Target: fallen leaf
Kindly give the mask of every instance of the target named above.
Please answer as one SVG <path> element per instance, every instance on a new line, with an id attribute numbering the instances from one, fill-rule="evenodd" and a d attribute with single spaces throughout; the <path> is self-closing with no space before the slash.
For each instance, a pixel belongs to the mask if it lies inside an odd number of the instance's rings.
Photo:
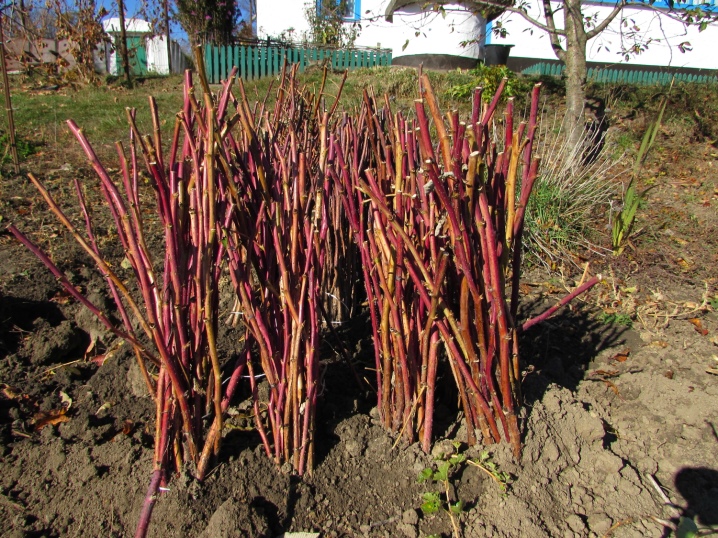
<path id="1" fill-rule="evenodd" d="M 132 432 L 134 428 L 134 424 L 132 420 L 128 419 L 124 421 L 122 429 L 122 433 L 125 435 L 130 435 Z"/>
<path id="2" fill-rule="evenodd" d="M 72 404 L 73 400 L 69 397 L 67 393 L 60 391 L 59 394 L 63 409 L 65 409 L 65 411 L 69 410 Z"/>
<path id="3" fill-rule="evenodd" d="M 675 260 L 676 264 L 680 265 L 683 270 L 686 271 L 690 269 L 691 264 L 683 258 L 679 258 Z"/>
<path id="4" fill-rule="evenodd" d="M 522 295 L 527 295 L 531 293 L 532 289 L 529 285 L 522 283 L 519 284 L 519 289 Z"/>
<path id="5" fill-rule="evenodd" d="M 92 337 L 90 342 L 84 354 L 86 358 L 92 351 L 93 351 L 97 343 L 97 336 L 93 336 L 95 337 Z"/>
<path id="6" fill-rule="evenodd" d="M 106 355 L 105 354 L 101 354 L 93 357 L 89 359 L 89 362 L 91 362 L 95 364 L 99 367 L 101 367 L 104 363 L 106 359 Z"/>
<path id="7" fill-rule="evenodd" d="M 34 431 L 39 431 L 47 425 L 55 425 L 69 421 L 70 419 L 66 414 L 67 410 L 63 408 L 55 410 L 51 410 L 46 412 L 38 412 L 33 418 Z"/>
<path id="8" fill-rule="evenodd" d="M 630 349 L 626 348 L 626 349 L 618 353 L 611 358 L 611 360 L 614 360 L 621 363 L 626 361 L 629 357 L 630 353 Z"/>
<path id="9" fill-rule="evenodd" d="M 669 346 L 668 342 L 660 340 L 655 341 L 651 342 L 650 346 L 655 347 L 665 348 Z"/>
<path id="10" fill-rule="evenodd" d="M 672 370 L 668 370 L 663 374 L 664 376 L 665 377 L 671 380 L 672 380 L 674 376 L 674 372 Z"/>
<path id="11" fill-rule="evenodd" d="M 635 293 L 638 291 L 638 287 L 636 286 L 632 286 L 630 287 L 626 287 L 621 289 L 622 292 L 629 294 Z"/>
<path id="12" fill-rule="evenodd" d="M 25 396 L 16 389 L 8 385 L 3 383 L 4 384 L 0 384 L 0 392 L 3 396 L 9 400 L 16 400 L 23 399 Z"/>
<path id="13" fill-rule="evenodd" d="M 110 402 L 105 402 L 99 407 L 95 414 L 96 416 L 100 414 L 102 412 L 112 407 L 112 403 Z"/>
<path id="14" fill-rule="evenodd" d="M 50 300 L 50 301 L 60 305 L 65 305 L 69 303 L 71 299 L 71 294 L 64 289 L 62 289 L 56 293 Z"/>
<path id="15" fill-rule="evenodd" d="M 597 370 L 593 372 L 592 371 L 592 375 L 595 375 L 599 377 L 606 378 L 617 377 L 620 373 L 616 370 Z"/>
<path id="16" fill-rule="evenodd" d="M 698 318 L 691 318 L 687 320 L 694 325 L 695 330 L 701 334 L 701 335 L 705 336 L 710 332 L 702 326 L 702 321 Z"/>
<path id="17" fill-rule="evenodd" d="M 620 394 L 618 389 L 615 384 L 610 381 L 606 379 L 601 380 L 613 391 L 615 395 L 620 397 Z"/>

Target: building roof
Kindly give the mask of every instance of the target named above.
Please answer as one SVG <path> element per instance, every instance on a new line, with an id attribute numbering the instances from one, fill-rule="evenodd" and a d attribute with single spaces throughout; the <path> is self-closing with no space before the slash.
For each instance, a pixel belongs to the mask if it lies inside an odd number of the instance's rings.
<path id="1" fill-rule="evenodd" d="M 428 3 L 424 0 L 391 0 L 389 3 L 385 12 L 385 19 L 389 22 L 393 22 L 393 16 L 395 12 L 405 7 L 412 5 L 419 5 L 422 9 L 429 10 L 433 4 L 445 4 L 464 5 L 469 9 L 474 10 L 482 15 L 487 21 L 491 21 L 500 15 L 504 11 L 499 7 L 487 6 L 483 6 L 478 2 L 467 0 L 438 0 Z M 513 6 L 513 0 L 494 0 L 498 3 L 504 3 L 508 6 Z"/>
<path id="2" fill-rule="evenodd" d="M 150 23 L 141 19 L 133 18 L 127 18 L 125 21 L 125 31 L 128 33 L 138 33 L 143 34 L 152 32 L 152 28 Z M 119 17 L 112 17 L 102 21 L 104 31 L 107 33 L 119 33 L 121 30 Z"/>

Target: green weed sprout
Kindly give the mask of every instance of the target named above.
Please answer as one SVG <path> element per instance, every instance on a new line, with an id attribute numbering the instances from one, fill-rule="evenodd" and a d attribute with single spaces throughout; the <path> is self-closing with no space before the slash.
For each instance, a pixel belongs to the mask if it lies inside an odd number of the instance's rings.
<path id="1" fill-rule="evenodd" d="M 511 475 L 506 472 L 500 471 L 496 463 L 491 460 L 491 454 L 487 451 L 482 451 L 478 459 L 474 460 L 468 459 L 467 463 L 480 469 L 488 475 L 493 480 L 497 483 L 503 495 L 506 495 L 513 480 Z"/>
<path id="2" fill-rule="evenodd" d="M 623 206 L 613 222 L 612 227 L 612 244 L 614 255 L 620 255 L 625 248 L 625 242 L 631 231 L 638 211 L 645 199 L 647 193 L 653 186 L 639 192 L 636 185 L 636 178 L 643 165 L 648 154 L 654 143 L 659 130 L 668 101 L 667 94 L 663 99 L 656 120 L 650 124 L 643 137 L 633 168 L 633 172 L 624 197 Z"/>
<path id="3" fill-rule="evenodd" d="M 454 538 L 461 537 L 460 518 L 464 508 L 464 502 L 460 499 L 453 500 L 452 491 L 452 478 L 464 463 L 477 467 L 485 473 L 498 484 L 502 494 L 506 495 L 513 478 L 510 474 L 499 470 L 497 464 L 493 462 L 489 451 L 482 451 L 477 459 L 470 459 L 460 451 L 461 443 L 452 442 L 454 449 L 452 453 L 438 456 L 435 464 L 422 470 L 419 474 L 417 479 L 419 483 L 438 483 L 443 491 L 433 491 L 422 493 L 421 511 L 426 515 L 434 514 L 443 509 L 448 513 L 452 524 Z"/>
<path id="4" fill-rule="evenodd" d="M 633 324 L 633 319 L 627 314 L 609 313 L 603 312 L 599 315 L 599 319 L 603 324 L 620 325 L 631 328 Z"/>
<path id="5" fill-rule="evenodd" d="M 451 491 L 452 487 L 451 479 L 462 463 L 467 462 L 467 456 L 459 451 L 461 443 L 453 442 L 454 450 L 451 454 L 436 457 L 437 463 L 421 471 L 418 476 L 418 483 L 430 482 L 440 484 L 444 492 L 423 492 L 421 510 L 426 515 L 434 514 L 443 509 L 448 513 L 453 529 L 454 538 L 460 538 L 461 534 L 459 519 L 464 507 L 463 501 L 459 499 L 453 501 Z"/>

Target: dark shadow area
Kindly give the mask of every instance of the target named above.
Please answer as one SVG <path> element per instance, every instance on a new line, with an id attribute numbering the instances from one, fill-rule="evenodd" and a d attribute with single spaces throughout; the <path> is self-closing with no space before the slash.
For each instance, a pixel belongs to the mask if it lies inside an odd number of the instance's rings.
<path id="1" fill-rule="evenodd" d="M 633 333 L 629 327 L 615 323 L 608 323 L 596 318 L 595 312 L 583 305 L 574 303 L 573 308 L 565 307 L 557 312 L 554 316 L 530 329 L 519 336 L 519 342 L 522 371 L 527 372 L 523 382 L 523 390 L 526 404 L 540 400 L 549 385 L 555 383 L 574 392 L 580 381 L 584 379 L 590 364 L 600 352 L 608 348 L 627 345 L 634 341 Z M 553 303 L 539 297 L 529 301 L 524 301 L 519 310 L 520 323 L 542 312 Z"/>
<path id="2" fill-rule="evenodd" d="M 321 384 L 316 431 L 317 449 L 315 462 L 318 466 L 341 440 L 335 432 L 338 426 L 345 420 L 358 414 L 368 415 L 377 406 L 376 377 L 376 362 L 369 311 L 365 310 L 336 328 L 333 335 L 330 331 L 324 331 L 321 353 Z M 454 436 L 463 422 L 457 421 L 458 405 L 458 393 L 451 369 L 445 360 L 438 363 L 434 415 L 434 435 Z"/>
<path id="3" fill-rule="evenodd" d="M 601 153 L 605 145 L 605 136 L 610 126 L 608 118 L 606 114 L 606 100 L 598 96 L 594 96 L 586 100 L 587 121 L 585 125 L 587 145 L 583 158 L 584 165 L 587 166 L 595 162 Z"/>
<path id="4" fill-rule="evenodd" d="M 278 507 L 273 503 L 262 496 L 257 496 L 250 501 L 250 506 L 259 517 L 265 519 L 274 536 L 275 535 L 281 534 L 283 531 L 280 524 L 279 511 Z"/>
<path id="5" fill-rule="evenodd" d="M 0 294 L 0 358 L 17 352 L 26 333 L 34 331 L 34 321 L 39 318 L 43 318 L 52 326 L 56 326 L 66 319 L 56 304 L 50 301 L 38 301 Z"/>
<path id="6" fill-rule="evenodd" d="M 718 470 L 702 467 L 680 469 L 675 478 L 675 486 L 687 503 L 683 515 L 694 519 L 699 525 L 712 526 L 718 525 Z"/>
<path id="7" fill-rule="evenodd" d="M 23 535 L 29 538 L 59 538 L 60 535 L 56 533 L 51 530 L 42 530 L 40 531 L 35 531 L 27 532 Z"/>
<path id="8" fill-rule="evenodd" d="M 228 424 L 227 431 L 223 438 L 220 452 L 216 462 L 217 466 L 227 463 L 235 459 L 245 450 L 252 451 L 262 444 L 262 439 L 256 428 L 252 400 L 252 394 L 248 379 L 242 379 L 238 386 L 230 404 L 237 412 L 225 418 L 225 424 Z M 238 356 L 233 353 L 225 363 L 226 370 L 223 374 L 223 378 L 229 378 Z M 258 364 L 253 363 L 256 372 L 262 372 Z M 242 376 L 248 376 L 247 370 L 245 366 Z"/>
<path id="9" fill-rule="evenodd" d="M 602 445 L 604 449 L 608 450 L 612 450 L 612 444 L 619 439 L 618 438 L 615 428 L 606 421 L 602 419 L 603 426 L 604 430 L 604 436 L 602 440 Z"/>
<path id="10" fill-rule="evenodd" d="M 296 505 L 301 495 L 298 488 L 301 483 L 301 478 L 292 474 L 289 479 L 289 487 L 287 491 L 287 498 L 284 517 L 280 523 L 280 532 L 288 530 L 294 518 Z"/>

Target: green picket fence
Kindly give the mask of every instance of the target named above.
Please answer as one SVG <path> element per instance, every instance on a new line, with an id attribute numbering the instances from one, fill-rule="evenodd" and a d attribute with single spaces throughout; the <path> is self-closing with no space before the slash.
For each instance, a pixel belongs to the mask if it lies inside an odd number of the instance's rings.
<path id="1" fill-rule="evenodd" d="M 589 68 L 587 75 L 589 81 L 600 83 L 623 83 L 643 85 L 668 84 L 675 78 L 675 82 L 712 83 L 718 83 L 718 77 L 711 75 L 700 75 L 688 73 L 664 71 L 651 71 L 619 69 Z M 555 63 L 537 63 L 523 70 L 522 74 L 538 76 L 562 76 L 564 69 L 564 65 Z"/>
<path id="2" fill-rule="evenodd" d="M 333 69 L 339 70 L 391 65 L 392 54 L 390 49 L 334 49 L 315 47 L 301 47 L 249 46 L 245 45 L 227 46 L 206 45 L 204 49 L 205 57 L 205 65 L 209 82 L 215 84 L 228 77 L 233 67 L 238 67 L 238 76 L 250 80 L 275 75 L 280 73 L 285 60 L 290 64 L 299 64 L 300 71 L 311 65 L 326 63 Z"/>

